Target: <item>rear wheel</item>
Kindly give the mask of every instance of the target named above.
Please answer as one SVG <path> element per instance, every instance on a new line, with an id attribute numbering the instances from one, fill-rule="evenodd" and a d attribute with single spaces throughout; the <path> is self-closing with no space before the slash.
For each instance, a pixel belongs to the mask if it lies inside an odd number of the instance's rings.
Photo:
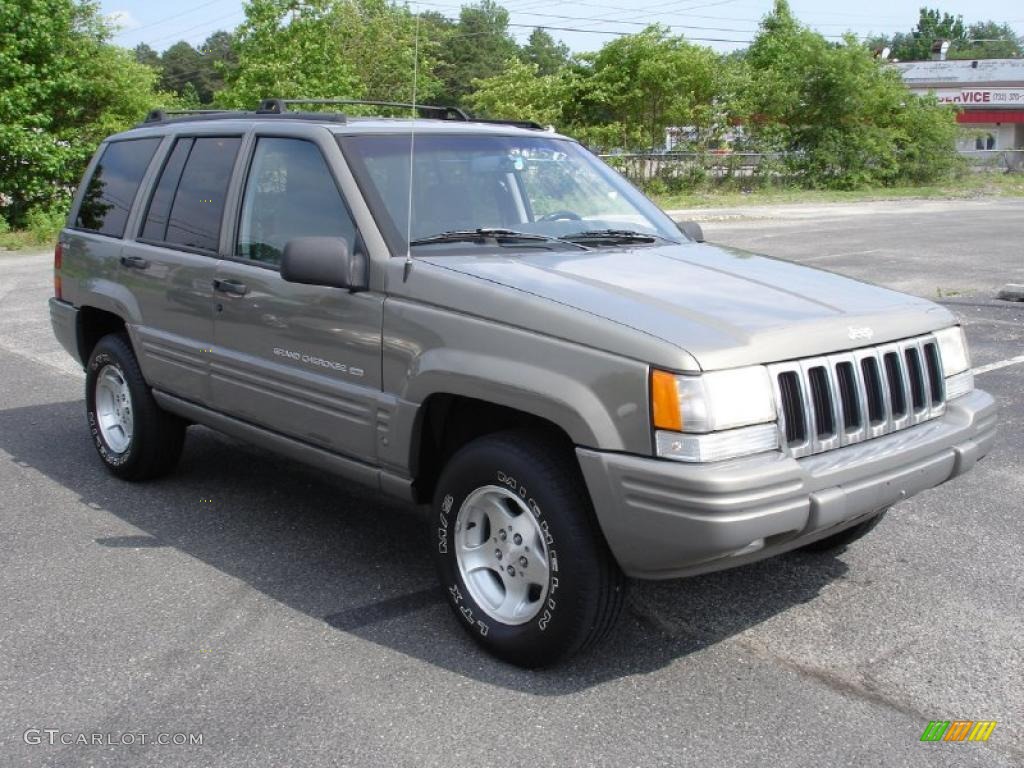
<path id="1" fill-rule="evenodd" d="M 873 517 L 831 536 L 816 541 L 803 547 L 807 551 L 826 552 L 840 551 L 850 544 L 866 535 L 874 529 L 884 517 L 888 510 L 886 508 Z"/>
<path id="2" fill-rule="evenodd" d="M 183 445 L 185 426 L 184 422 L 160 409 L 153 398 L 149 387 L 143 378 L 129 341 L 124 334 L 113 334 L 104 337 L 97 343 L 90 357 L 86 373 L 86 402 L 88 423 L 94 444 L 101 459 L 112 473 L 124 479 L 139 480 L 157 477 L 171 471 L 179 459 Z"/>
<path id="3" fill-rule="evenodd" d="M 623 603 L 623 578 L 596 524 L 585 485 L 571 454 L 546 436 L 524 431 L 510 431 L 482 437 L 461 448 L 448 462 L 439 480 L 432 511 L 434 550 L 439 576 L 453 610 L 473 639 L 497 657 L 521 666 L 538 667 L 554 664 L 597 643 L 613 625 Z"/>

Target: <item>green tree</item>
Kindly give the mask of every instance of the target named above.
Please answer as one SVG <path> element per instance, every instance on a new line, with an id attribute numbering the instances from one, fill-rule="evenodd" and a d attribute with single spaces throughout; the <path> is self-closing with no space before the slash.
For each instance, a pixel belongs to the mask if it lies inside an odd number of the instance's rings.
<path id="1" fill-rule="evenodd" d="M 541 74 L 536 64 L 513 58 L 503 72 L 488 78 L 474 80 L 474 91 L 466 97 L 465 103 L 476 114 L 487 117 L 535 121 L 543 125 L 559 125 L 563 119 L 563 108 L 570 96 L 568 78 L 558 74 Z"/>
<path id="2" fill-rule="evenodd" d="M 101 16 L 96 3 L 67 0 L 24 0 L 0 3 L 0 159 L 0 215 L 12 226 L 23 226 L 32 209 L 52 211 L 67 203 L 87 162 L 99 142 L 107 135 L 130 126 L 163 100 L 154 90 L 156 72 L 135 60 L 132 52 L 109 45 L 110 27 Z"/>
<path id="3" fill-rule="evenodd" d="M 521 48 L 520 57 L 524 62 L 535 65 L 538 74 L 543 76 L 556 74 L 565 67 L 569 59 L 569 49 L 565 44 L 559 43 L 544 29 L 538 27 L 532 31 L 527 43 Z"/>
<path id="4" fill-rule="evenodd" d="M 225 76 L 225 89 L 216 96 L 222 106 L 251 109 L 264 97 L 300 97 L 319 98 L 360 96 L 361 92 L 352 61 L 336 40 L 327 34 L 327 25 L 324 19 L 327 3 L 320 1 L 299 4 L 289 0 L 250 0 L 245 6 L 245 20 L 235 31 L 235 51 L 238 63 Z"/>
<path id="5" fill-rule="evenodd" d="M 737 110 L 746 113 L 747 126 L 764 148 L 788 151 L 790 164 L 808 186 L 851 188 L 867 184 L 932 180 L 949 171 L 956 161 L 954 142 L 956 128 L 953 110 L 908 92 L 898 73 L 879 64 L 868 50 L 851 36 L 836 46 L 795 20 L 785 0 L 776 0 L 774 11 L 766 18 L 745 57 L 750 85 L 739 99 Z"/>
<path id="6" fill-rule="evenodd" d="M 233 36 L 230 32 L 219 30 L 210 35 L 197 49 L 202 57 L 202 67 L 205 82 L 212 94 L 224 88 L 225 74 L 238 63 L 235 53 Z"/>
<path id="7" fill-rule="evenodd" d="M 416 20 L 408 10 L 383 0 L 308 0 L 300 4 L 290 0 L 251 0 L 246 6 L 246 19 L 236 32 L 234 48 L 237 61 L 225 68 L 225 87 L 216 100 L 224 106 L 252 108 L 261 98 L 273 97 L 409 99 L 412 94 Z M 422 102 L 432 97 L 438 89 L 438 81 L 432 74 L 432 53 L 429 39 L 421 41 L 417 95 Z"/>
<path id="8" fill-rule="evenodd" d="M 151 67 L 159 72 L 162 68 L 160 58 L 160 54 L 150 46 L 144 43 L 139 43 L 133 50 L 134 57 L 137 62 Z"/>
<path id="9" fill-rule="evenodd" d="M 209 71 L 201 53 L 185 41 L 179 41 L 167 49 L 161 56 L 161 74 L 159 82 L 161 89 L 174 92 L 180 95 L 184 93 L 186 86 L 190 86 L 198 98 L 200 103 L 208 103 L 212 100 L 213 89 L 208 77 Z"/>
<path id="10" fill-rule="evenodd" d="M 926 60 L 931 57 L 931 47 L 936 40 L 948 40 L 951 44 L 951 49 L 959 50 L 966 46 L 967 32 L 961 16 L 956 16 L 933 9 L 922 7 L 919 12 L 919 19 L 915 28 L 908 33 L 896 33 L 889 44 L 891 49 L 890 57 L 902 61 L 915 61 Z"/>
<path id="11" fill-rule="evenodd" d="M 481 0 L 478 4 L 462 6 L 457 23 L 447 36 L 444 47 L 438 54 L 438 73 L 442 80 L 443 86 L 440 94 L 444 102 L 459 105 L 472 90 L 472 83 L 478 79 L 486 79 L 500 74 L 518 54 L 519 47 L 508 31 L 509 17 L 508 11 L 491 0 Z"/>
<path id="12" fill-rule="evenodd" d="M 721 58 L 710 49 L 689 43 L 684 38 L 669 35 L 664 27 L 652 26 L 637 34 L 621 37 L 606 44 L 598 53 L 585 55 L 569 75 L 572 82 L 572 94 L 568 117 L 582 137 L 600 146 L 646 149 L 663 145 L 666 128 L 670 126 L 691 126 L 697 129 L 699 141 L 707 141 L 720 129 L 722 120 L 721 106 L 717 99 L 720 86 Z"/>
<path id="13" fill-rule="evenodd" d="M 1017 35 L 1007 22 L 1000 24 L 993 21 L 973 23 L 968 27 L 964 43 L 950 50 L 949 59 L 975 59 L 1018 58 L 1024 55 L 1024 37 Z"/>

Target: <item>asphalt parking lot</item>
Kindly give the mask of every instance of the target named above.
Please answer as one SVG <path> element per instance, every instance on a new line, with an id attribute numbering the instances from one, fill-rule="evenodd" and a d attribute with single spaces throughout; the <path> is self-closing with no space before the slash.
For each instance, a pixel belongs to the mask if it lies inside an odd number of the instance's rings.
<path id="1" fill-rule="evenodd" d="M 128 485 L 105 474 L 87 438 L 82 401 L 83 377 L 51 337 L 45 302 L 51 291 L 51 255 L 0 255 L 0 522 L 0 766 L 194 766 L 574 766 L 899 765 L 1018 766 L 1024 763 L 1024 544 L 1024 304 L 992 300 L 1003 282 L 1024 282 L 1024 200 L 797 207 L 699 214 L 708 239 L 822 267 L 939 300 L 963 318 L 980 386 L 1001 402 L 1001 431 L 991 455 L 962 478 L 899 504 L 873 533 L 840 555 L 794 553 L 725 573 L 669 582 L 631 584 L 627 612 L 607 644 L 561 669 L 524 672 L 485 657 L 466 639 L 438 593 L 418 512 L 203 429 L 193 428 L 178 472 L 154 484 Z M 25 743 L 28 728 L 66 733 L 202 734 L 203 745 L 50 745 Z M 998 720 L 988 743 L 920 743 L 929 720 Z"/>

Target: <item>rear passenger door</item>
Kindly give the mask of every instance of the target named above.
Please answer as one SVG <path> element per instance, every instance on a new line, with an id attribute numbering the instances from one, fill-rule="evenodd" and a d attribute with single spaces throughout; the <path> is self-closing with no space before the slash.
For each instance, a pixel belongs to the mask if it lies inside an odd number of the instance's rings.
<path id="1" fill-rule="evenodd" d="M 122 283 L 129 287 L 137 303 L 141 321 L 132 330 L 143 373 L 152 386 L 199 403 L 209 403 L 208 379 L 209 351 L 213 341 L 213 282 L 219 250 L 225 202 L 242 139 L 239 135 L 180 135 L 173 136 L 143 212 L 136 241 L 126 243 L 122 258 Z"/>
<path id="2" fill-rule="evenodd" d="M 216 278 L 215 349 L 210 379 L 215 409 L 336 452 L 366 460 L 375 455 L 376 406 L 380 395 L 382 294 L 371 291 L 352 293 L 341 289 L 283 282 L 278 271 L 284 247 L 293 238 L 312 236 L 345 238 L 352 253 L 364 249 L 354 221 L 326 159 L 342 162 L 339 149 L 326 132 L 318 131 L 316 135 L 256 135 L 241 195 L 233 252 L 219 263 Z"/>

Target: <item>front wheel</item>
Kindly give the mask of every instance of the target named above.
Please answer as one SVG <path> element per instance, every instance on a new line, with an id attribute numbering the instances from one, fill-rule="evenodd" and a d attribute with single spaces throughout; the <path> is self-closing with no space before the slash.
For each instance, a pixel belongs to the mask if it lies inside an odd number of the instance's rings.
<path id="1" fill-rule="evenodd" d="M 595 644 L 611 629 L 623 603 L 623 578 L 597 526 L 586 489 L 571 452 L 546 436 L 524 431 L 511 431 L 481 437 L 459 450 L 446 465 L 437 486 L 432 512 L 435 561 L 446 595 L 459 620 L 476 642 L 498 657 L 520 666 L 537 667 L 555 664 Z"/>

